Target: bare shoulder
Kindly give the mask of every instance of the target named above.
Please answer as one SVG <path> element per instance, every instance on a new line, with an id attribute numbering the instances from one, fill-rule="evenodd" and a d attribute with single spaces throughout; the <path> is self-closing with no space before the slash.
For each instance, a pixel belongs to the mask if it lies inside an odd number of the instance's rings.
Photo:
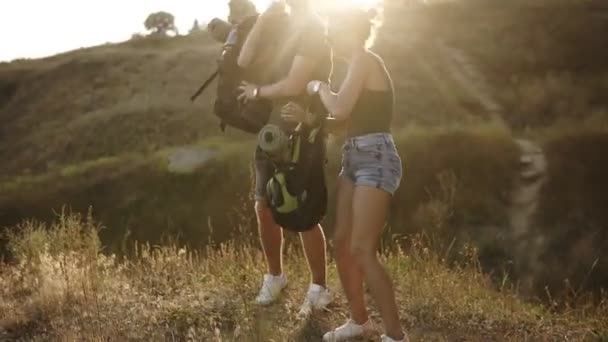
<path id="1" fill-rule="evenodd" d="M 385 63 L 382 57 L 373 51 L 367 50 L 367 54 L 369 58 L 369 62 L 373 65 L 377 65 L 382 67 L 383 69 L 385 65 Z"/>
<path id="2" fill-rule="evenodd" d="M 381 91 L 388 89 L 390 86 L 390 77 L 386 68 L 384 61 L 381 56 L 371 51 L 367 50 L 365 54 L 368 71 L 368 83 L 367 85 L 369 89 Z"/>
<path id="3" fill-rule="evenodd" d="M 354 67 L 358 69 L 362 69 L 368 72 L 373 65 L 374 61 L 374 57 L 367 51 L 361 51 L 354 54 L 351 62 L 353 66 Z"/>

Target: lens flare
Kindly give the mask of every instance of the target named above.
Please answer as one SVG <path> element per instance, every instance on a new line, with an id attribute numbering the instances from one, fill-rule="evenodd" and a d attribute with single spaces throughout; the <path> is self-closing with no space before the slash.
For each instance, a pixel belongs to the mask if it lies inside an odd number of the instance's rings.
<path id="1" fill-rule="evenodd" d="M 328 1 L 322 1 L 333 7 L 356 7 L 368 9 L 368 8 L 375 7 L 382 4 L 382 0 L 330 0 Z"/>

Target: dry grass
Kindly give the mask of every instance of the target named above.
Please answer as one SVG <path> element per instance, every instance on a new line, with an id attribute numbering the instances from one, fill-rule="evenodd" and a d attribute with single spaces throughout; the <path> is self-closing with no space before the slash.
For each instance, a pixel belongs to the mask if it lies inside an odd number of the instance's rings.
<path id="1" fill-rule="evenodd" d="M 330 287 L 339 295 L 329 312 L 319 313 L 309 320 L 297 319 L 297 311 L 308 281 L 307 269 L 299 249 L 289 248 L 285 262 L 291 286 L 277 304 L 267 308 L 259 308 L 252 304 L 263 270 L 262 255 L 255 246 L 237 239 L 200 253 L 185 248 L 138 245 L 132 260 L 122 260 L 101 253 L 97 233 L 100 227 L 88 217 L 61 215 L 50 228 L 32 221 L 23 224 L 20 234 L 10 237 L 12 251 L 19 256 L 17 263 L 2 266 L 0 282 L 0 338 L 22 341 L 103 341 L 107 340 L 158 341 L 318 341 L 324 331 L 344 320 L 346 316 L 345 302 L 340 292 L 334 263 L 329 266 Z M 403 321 L 414 341 L 466 339 L 476 341 L 567 340 L 571 341 L 596 340 L 607 331 L 606 306 L 602 305 L 560 313 L 553 313 L 540 306 L 523 303 L 507 286 L 498 292 L 490 286 L 487 278 L 478 271 L 475 248 L 463 248 L 462 253 L 468 261 L 450 269 L 441 257 L 428 250 L 420 238 L 412 238 L 407 248 L 382 256 L 395 280 Z"/>
<path id="2" fill-rule="evenodd" d="M 51 211 L 67 204 L 79 213 L 95 207 L 96 218 L 109 226 L 98 234 L 107 252 L 134 256 L 130 262 L 115 262 L 97 254 L 56 255 L 36 247 L 30 255 L 37 261 L 2 269 L 2 324 L 23 333 L 30 328 L 49 338 L 100 340 L 109 326 L 115 339 L 184 339 L 191 329 L 198 336 L 212 336 L 216 327 L 228 337 L 241 317 L 253 317 L 240 330 L 277 334 L 278 341 L 297 330 L 310 340 L 336 321 L 344 306 L 334 309 L 337 314 L 304 327 L 291 316 L 303 290 L 289 295 L 280 309 L 261 310 L 245 305 L 255 292 L 262 258 L 256 249 L 243 241 L 254 241 L 249 197 L 252 138 L 233 132 L 221 136 L 210 110 L 210 92 L 191 105 L 187 98 L 211 72 L 218 47 L 206 33 L 191 36 L 167 39 L 153 37 L 67 53 L 44 59 L 0 64 L 0 225 L 13 225 L 29 216 L 52 221 Z M 395 127 L 399 148 L 404 157 L 404 183 L 398 193 L 385 242 L 396 254 L 387 257 L 404 301 L 405 322 L 428 341 L 436 333 L 440 340 L 461 335 L 474 340 L 499 340 L 507 333 L 513 340 L 550 338 L 567 330 L 578 334 L 585 325 L 606 332 L 595 307 L 578 309 L 555 316 L 523 304 L 510 292 L 496 293 L 475 266 L 448 269 L 445 265 L 468 260 L 457 252 L 473 241 L 484 262 L 509 246 L 498 246 L 505 221 L 508 192 L 515 176 L 517 152 L 509 131 L 489 121 L 479 104 L 449 74 L 450 67 L 435 44 L 435 37 L 470 54 L 490 81 L 496 99 L 507 108 L 505 119 L 517 134 L 547 141 L 552 180 L 545 186 L 542 235 L 549 235 L 555 250 L 572 249 L 568 257 L 582 262 L 569 264 L 565 273 L 606 285 L 603 265 L 593 263 L 605 236 L 601 173 L 593 173 L 605 162 L 601 148 L 575 138 L 560 143 L 562 127 L 572 127 L 572 121 L 583 122 L 585 127 L 606 127 L 606 52 L 600 32 L 605 31 L 605 21 L 572 3 L 548 8 L 529 6 L 519 1 L 482 3 L 470 0 L 389 13 L 377 46 L 392 73 L 399 95 Z M 178 175 L 167 173 L 164 156 L 171 147 L 201 143 L 221 151 L 217 158 L 192 174 Z M 159 244 L 169 236 L 188 246 L 184 253 L 177 248 L 144 248 L 135 254 L 134 240 Z M 302 283 L 307 276 L 297 250 L 286 262 Z M 228 246 L 191 258 L 189 251 L 207 244 L 211 240 Z M 62 262 L 96 265 L 97 278 L 76 267 L 73 271 L 61 270 Z M 543 265 L 561 272 L 563 263 L 549 252 Z M 425 231 L 424 246 L 413 247 L 406 237 Z M 221 282 L 227 282 L 226 292 L 199 297 Z M 239 225 L 248 229 L 237 248 L 232 239 Z M 47 294 L 33 282 L 46 276 L 52 284 Z M 336 173 L 338 160 L 335 154 L 330 161 L 329 176 Z M 508 253 L 499 255 L 493 267 L 508 261 Z M 583 302 L 577 282 L 573 303 Z M 579 239 L 583 226 L 593 233 Z M 407 257 L 399 253 L 396 242 L 405 247 Z M 490 337 L 479 337 L 485 323 Z M 549 273 L 559 283 L 565 274 Z M 232 275 L 217 267 L 230 264 Z M 272 331 L 277 321 L 287 328 Z M 176 287 L 186 289 L 183 294 L 172 293 Z M 238 209 L 227 203 L 247 203 Z M 236 285 L 249 284 L 242 293 Z M 39 235 L 40 241 L 56 238 Z M 142 329 L 129 329 L 130 322 Z M 331 216 L 324 225 L 331 228 Z M 519 331 L 516 326 L 532 327 Z"/>

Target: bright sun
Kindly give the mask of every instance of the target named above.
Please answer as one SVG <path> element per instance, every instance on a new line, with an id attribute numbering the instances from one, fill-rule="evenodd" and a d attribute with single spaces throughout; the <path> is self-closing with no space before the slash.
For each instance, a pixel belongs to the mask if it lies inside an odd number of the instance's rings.
<path id="1" fill-rule="evenodd" d="M 365 8 L 369 8 L 377 5 L 382 3 L 382 0 L 312 0 L 317 4 L 323 6 L 328 6 L 333 7 L 338 6 L 342 7 L 351 6 L 355 6 Z M 262 11 L 274 1 L 272 0 L 255 0 L 254 2 L 258 8 L 258 10 Z"/>
<path id="2" fill-rule="evenodd" d="M 334 5 L 341 6 L 354 6 L 358 7 L 369 8 L 375 6 L 377 6 L 380 2 L 381 4 L 381 0 L 334 0 Z"/>

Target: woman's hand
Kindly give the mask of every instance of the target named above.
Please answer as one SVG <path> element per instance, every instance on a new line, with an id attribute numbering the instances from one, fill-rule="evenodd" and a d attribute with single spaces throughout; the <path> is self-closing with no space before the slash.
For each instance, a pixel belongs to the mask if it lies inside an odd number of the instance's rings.
<path id="1" fill-rule="evenodd" d="M 311 81 L 307 84 L 307 93 L 312 96 L 316 94 L 320 91 L 328 86 L 327 84 L 321 81 L 315 80 Z"/>
<path id="2" fill-rule="evenodd" d="M 283 120 L 290 122 L 307 122 L 308 113 L 299 105 L 293 102 L 290 102 L 281 108 L 281 116 Z"/>
<path id="3" fill-rule="evenodd" d="M 236 98 L 240 101 L 245 103 L 250 100 L 257 99 L 259 94 L 259 86 L 258 86 L 254 84 L 243 81 L 241 85 L 238 89 L 241 91 L 241 94 Z"/>

